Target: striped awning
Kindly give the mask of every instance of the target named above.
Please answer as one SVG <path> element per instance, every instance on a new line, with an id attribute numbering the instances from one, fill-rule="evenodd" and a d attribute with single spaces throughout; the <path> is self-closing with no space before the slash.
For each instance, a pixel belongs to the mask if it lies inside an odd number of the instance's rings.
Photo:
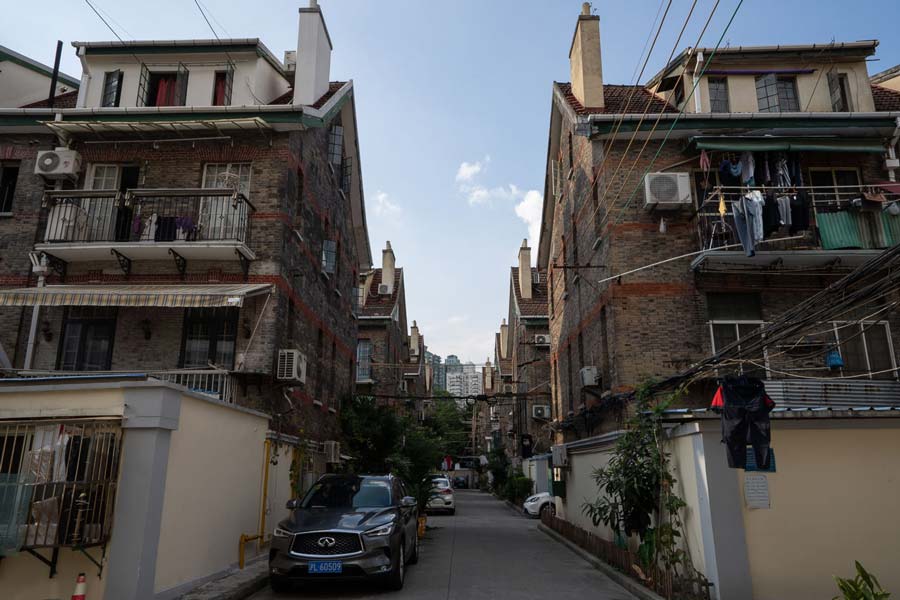
<path id="1" fill-rule="evenodd" d="M 66 285 L 0 290 L 0 306 L 106 306 L 139 307 L 241 307 L 245 298 L 271 292 L 272 284 L 243 284 L 233 285 L 215 284 L 211 285 L 98 285 L 92 286 Z"/>

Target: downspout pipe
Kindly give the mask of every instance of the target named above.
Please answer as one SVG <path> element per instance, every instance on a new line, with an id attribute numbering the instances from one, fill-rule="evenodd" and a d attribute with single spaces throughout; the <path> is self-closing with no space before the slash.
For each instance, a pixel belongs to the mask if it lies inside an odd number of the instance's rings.
<path id="1" fill-rule="evenodd" d="M 897 161 L 897 145 L 900 140 L 900 117 L 898 117 L 895 122 L 896 126 L 893 135 L 889 141 L 886 152 L 886 161 Z M 896 182 L 896 171 L 897 167 L 889 166 L 886 168 L 888 175 L 889 182 Z"/>
<path id="2" fill-rule="evenodd" d="M 698 51 L 696 56 L 693 77 L 693 89 L 698 89 L 698 84 L 704 59 L 704 55 L 703 51 Z M 701 113 L 702 109 L 701 94 L 699 93 L 694 94 L 695 113 Z"/>
<path id="3" fill-rule="evenodd" d="M 32 367 L 36 342 L 37 329 L 40 315 L 40 304 L 35 304 L 33 308 L 23 368 L 25 370 L 30 370 Z M 45 280 L 48 269 L 48 263 L 46 255 L 41 255 L 39 259 L 37 253 L 31 253 L 30 257 L 32 264 L 32 272 L 38 276 L 37 287 L 41 288 L 45 286 Z"/>

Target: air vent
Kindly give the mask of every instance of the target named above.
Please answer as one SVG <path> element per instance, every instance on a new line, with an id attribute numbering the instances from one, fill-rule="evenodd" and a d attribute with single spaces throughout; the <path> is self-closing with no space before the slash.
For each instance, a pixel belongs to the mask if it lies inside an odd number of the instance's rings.
<path id="1" fill-rule="evenodd" d="M 678 209 L 692 204 L 690 177 L 689 173 L 650 173 L 645 176 L 645 208 L 652 208 L 657 210 Z"/>

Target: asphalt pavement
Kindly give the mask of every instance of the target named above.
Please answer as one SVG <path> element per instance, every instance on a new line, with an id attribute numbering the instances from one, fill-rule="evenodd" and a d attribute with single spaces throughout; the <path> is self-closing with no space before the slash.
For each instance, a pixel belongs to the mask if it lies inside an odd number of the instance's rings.
<path id="1" fill-rule="evenodd" d="M 420 563 L 409 567 L 404 589 L 398 592 L 383 591 L 371 583 L 342 583 L 331 581 L 302 588 L 291 594 L 276 595 L 268 588 L 252 596 L 253 600 L 296 598 L 338 599 L 392 598 L 426 600 L 534 599 L 587 597 L 597 600 L 636 600 L 633 596 L 571 551 L 537 529 L 538 522 L 515 512 L 489 494 L 476 491 L 456 490 L 456 516 L 429 515 L 429 529 L 421 544 Z"/>

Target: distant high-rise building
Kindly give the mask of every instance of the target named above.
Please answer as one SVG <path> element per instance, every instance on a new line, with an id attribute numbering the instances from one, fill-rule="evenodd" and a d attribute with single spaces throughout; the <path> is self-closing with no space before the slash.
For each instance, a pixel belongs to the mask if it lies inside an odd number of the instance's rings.
<path id="1" fill-rule="evenodd" d="M 474 396 L 482 393 L 482 376 L 479 367 L 470 362 L 465 364 L 461 364 L 456 356 L 450 355 L 445 362 L 446 372 L 446 387 L 448 392 L 454 396 Z M 451 363 L 452 358 L 455 362 Z"/>
<path id="2" fill-rule="evenodd" d="M 425 361 L 432 366 L 433 378 L 433 389 L 436 391 L 447 391 L 446 370 L 446 365 L 442 363 L 442 357 L 427 351 L 425 353 Z"/>

